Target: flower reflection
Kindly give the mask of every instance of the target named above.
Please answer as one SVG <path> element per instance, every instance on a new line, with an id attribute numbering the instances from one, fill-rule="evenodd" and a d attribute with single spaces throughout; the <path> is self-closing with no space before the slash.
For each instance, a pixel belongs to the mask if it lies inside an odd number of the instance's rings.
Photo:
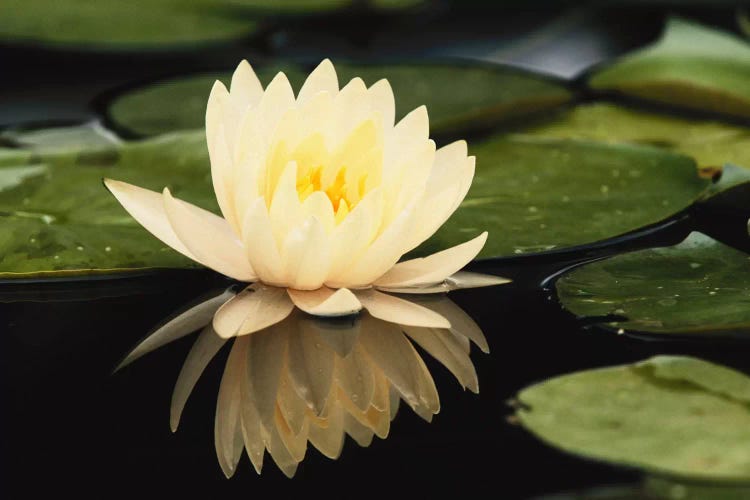
<path id="1" fill-rule="evenodd" d="M 418 345 L 447 368 L 464 388 L 478 393 L 477 375 L 469 355 L 472 340 L 483 352 L 488 352 L 487 342 L 477 324 L 459 307 L 443 295 L 425 295 L 411 299 L 449 319 L 450 328 L 428 328 L 395 324 L 374 317 L 367 313 L 337 319 L 314 317 L 297 309 L 284 320 L 258 332 L 230 340 L 217 335 L 212 324 L 213 315 L 237 293 L 230 289 L 189 309 L 168 322 L 139 344 L 122 362 L 121 367 L 165 344 L 203 327 L 184 363 L 173 392 L 171 407 L 171 429 L 176 432 L 182 411 L 195 385 L 209 362 L 227 342 L 232 344 L 219 389 L 215 418 L 215 445 L 219 464 L 227 477 L 232 476 L 245 449 L 257 473 L 261 472 L 266 450 L 285 475 L 292 477 L 307 451 L 309 443 L 327 457 L 335 459 L 340 455 L 347 433 L 359 446 L 367 447 L 375 436 L 385 439 L 402 400 L 428 423 L 440 409 L 439 396 L 431 374 L 414 345 Z"/>

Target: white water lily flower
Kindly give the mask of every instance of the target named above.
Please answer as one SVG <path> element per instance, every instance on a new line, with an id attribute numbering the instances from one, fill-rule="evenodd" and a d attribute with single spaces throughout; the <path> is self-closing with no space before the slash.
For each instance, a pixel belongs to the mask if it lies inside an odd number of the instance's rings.
<path id="1" fill-rule="evenodd" d="M 218 80 L 211 91 L 206 112 L 206 132 L 213 184 L 223 218 L 172 196 L 168 189 L 161 194 L 107 178 L 106 186 L 138 222 L 169 246 L 188 257 L 233 279 L 255 283 L 220 309 L 213 322 L 217 332 L 224 337 L 253 333 L 284 319 L 295 306 L 313 315 L 347 315 L 366 307 L 373 316 L 407 325 L 446 328 L 449 322 L 437 313 L 381 292 L 433 293 L 456 287 L 483 286 L 502 283 L 508 280 L 467 273 L 445 281 L 479 254 L 488 236 L 485 232 L 467 242 L 429 256 L 398 263 L 401 257 L 431 236 L 457 208 L 466 195 L 474 176 L 475 158 L 468 155 L 466 141 L 458 141 L 438 149 L 430 138 L 426 107 L 418 107 L 394 125 L 395 105 L 392 89 L 385 78 L 368 87 L 357 77 L 340 89 L 333 64 L 325 59 L 309 76 L 296 97 L 283 71 L 264 89 L 249 64 L 244 60 L 233 74 L 230 92 Z"/>

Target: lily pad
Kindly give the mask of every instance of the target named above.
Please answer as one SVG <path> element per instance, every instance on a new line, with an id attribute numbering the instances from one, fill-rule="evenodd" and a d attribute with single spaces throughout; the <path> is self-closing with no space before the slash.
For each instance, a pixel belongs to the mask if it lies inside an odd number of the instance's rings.
<path id="1" fill-rule="evenodd" d="M 651 147 L 632 145 L 615 145 L 593 142 L 520 136 L 509 137 L 498 135 L 474 146 L 471 153 L 477 156 L 477 170 L 471 190 L 459 209 L 451 218 L 418 252 L 423 254 L 463 241 L 483 230 L 490 231 L 490 237 L 480 256 L 485 257 L 505 257 L 585 245 L 614 237 L 660 221 L 690 205 L 709 184 L 708 180 L 699 178 L 693 161 L 689 158 Z"/>
<path id="2" fill-rule="evenodd" d="M 620 465 L 635 467 L 659 474 L 706 481 L 750 481 L 750 449 L 747 445 L 750 435 L 750 377 L 730 369 L 695 358 L 675 356 L 658 356 L 636 364 L 584 371 L 551 379 L 525 389 L 519 393 L 520 408 L 517 415 L 522 425 L 546 443 L 571 453 Z"/>
<path id="3" fill-rule="evenodd" d="M 700 168 L 719 167 L 729 162 L 739 165 L 750 165 L 750 128 L 707 119 L 692 119 L 650 112 L 607 103 L 585 103 L 570 109 L 561 110 L 542 122 L 526 127 L 523 132 L 544 137 L 551 137 L 594 140 L 612 143 L 631 143 L 657 146 L 693 157 Z"/>
<path id="4" fill-rule="evenodd" d="M 228 1 L 196 0 L 99 0 L 95 1 L 75 0 L 52 2 L 45 0 L 4 0 L 0 5 L 0 38 L 10 41 L 53 46 L 76 46 L 82 48 L 134 48 L 154 46 L 218 42 L 236 39 L 249 35 L 257 29 L 257 19 L 239 14 Z"/>
<path id="5" fill-rule="evenodd" d="M 604 317 L 615 314 L 624 319 L 610 320 L 606 324 L 614 328 L 665 335 L 747 336 L 750 332 L 750 256 L 720 243 L 700 233 L 692 233 L 684 242 L 672 247 L 643 250 L 617 256 L 580 267 L 560 278 L 556 285 L 558 297 L 565 308 L 580 317 Z"/>
<path id="6" fill-rule="evenodd" d="M 448 133 L 463 129 L 484 127 L 514 117 L 553 107 L 570 100 L 571 93 L 560 83 L 507 68 L 475 65 L 421 64 L 410 65 L 360 65 L 336 64 L 341 85 L 358 75 L 369 85 L 382 78 L 388 78 L 394 90 L 398 118 L 420 105 L 427 104 L 430 115 L 432 133 Z M 108 112 L 110 119 L 117 127 L 138 135 L 152 135 L 169 131 L 202 128 L 204 121 L 206 104 L 211 86 L 216 79 L 229 83 L 230 74 L 201 75 L 158 83 L 126 93 L 113 101 Z M 308 69 L 291 64 L 262 68 L 257 71 L 262 82 L 266 85 L 278 70 L 285 71 L 295 89 L 299 90 Z"/>
<path id="7" fill-rule="evenodd" d="M 744 117 L 750 117 L 750 44 L 740 37 L 681 19 L 674 18 L 669 20 L 662 38 L 654 44 L 624 57 L 612 65 L 594 73 L 589 83 L 592 87 L 599 90 L 612 90 L 636 97 L 668 104 Z"/>
<path id="8" fill-rule="evenodd" d="M 148 268 L 174 268 L 195 267 L 193 263 L 165 246 L 137 224 L 102 186 L 101 180 L 106 174 L 156 190 L 169 186 L 182 197 L 206 208 L 216 210 L 216 203 L 211 188 L 205 140 L 201 132 L 160 137 L 154 140 L 122 145 L 103 154 L 92 154 L 88 152 L 31 154 L 23 150 L 15 152 L 17 161 L 13 161 L 14 152 L 6 150 L 0 169 L 0 279 L 61 276 L 130 271 Z"/>

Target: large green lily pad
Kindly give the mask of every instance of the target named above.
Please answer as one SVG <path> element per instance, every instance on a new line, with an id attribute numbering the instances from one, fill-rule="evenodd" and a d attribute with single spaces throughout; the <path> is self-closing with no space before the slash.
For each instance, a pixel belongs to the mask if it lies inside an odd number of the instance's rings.
<path id="1" fill-rule="evenodd" d="M 643 250 L 617 256 L 580 267 L 563 276 L 556 284 L 557 294 L 564 307 L 576 315 L 583 317 L 601 317 L 613 314 L 625 319 L 606 323 L 614 328 L 658 334 L 747 336 L 750 332 L 750 255 L 726 246 L 700 233 L 692 233 L 684 242 L 672 247 Z"/>
<path id="2" fill-rule="evenodd" d="M 693 161 L 689 158 L 651 147 L 632 145 L 615 145 L 592 142 L 519 136 L 510 137 L 499 135 L 473 146 L 471 153 L 477 156 L 477 168 L 472 188 L 460 208 L 442 229 L 420 249 L 420 253 L 437 250 L 467 239 L 483 230 L 490 231 L 490 237 L 480 256 L 485 257 L 511 256 L 583 245 L 611 238 L 662 220 L 690 205 L 710 182 L 699 177 Z"/>
<path id="3" fill-rule="evenodd" d="M 560 83 L 507 68 L 473 65 L 421 64 L 385 65 L 381 66 L 337 64 L 336 68 L 342 85 L 358 75 L 369 85 L 382 78 L 388 78 L 394 90 L 398 118 L 422 104 L 428 105 L 432 133 L 445 133 L 482 127 L 510 118 L 557 106 L 571 99 L 570 92 Z M 114 100 L 108 112 L 110 119 L 118 127 L 138 135 L 150 135 L 177 130 L 203 128 L 206 103 L 213 83 L 217 78 L 227 83 L 231 76 L 227 74 L 201 75 L 158 83 L 125 94 Z M 291 64 L 258 69 L 260 80 L 266 85 L 278 70 L 285 70 L 295 90 L 299 89 L 307 73 L 307 69 Z"/>
<path id="4" fill-rule="evenodd" d="M 0 279 L 60 276 L 127 271 L 148 268 L 173 268 L 194 267 L 193 263 L 165 246 L 136 223 L 122 208 L 103 186 L 101 180 L 105 176 L 111 176 L 156 190 L 169 186 L 182 197 L 207 208 L 217 210 L 211 187 L 205 140 L 202 133 L 167 136 L 140 143 L 125 144 L 118 148 L 92 154 L 88 152 L 34 153 L 4 150 L 0 160 Z"/>
<path id="5" fill-rule="evenodd" d="M 721 481 L 750 481 L 750 447 L 746 446 L 750 438 L 750 378 L 731 369 L 695 358 L 672 356 L 658 356 L 637 364 L 584 371 L 551 379 L 525 389 L 519 393 L 520 408 L 517 414 L 522 425 L 546 443 L 574 454 L 667 475 L 700 480 Z"/>
<path id="6" fill-rule="evenodd" d="M 650 145 L 667 149 L 693 157 L 699 167 L 719 167 L 727 163 L 750 166 L 750 128 L 706 119 L 692 119 L 634 109 L 609 103 L 584 103 L 571 109 L 560 110 L 541 123 L 536 123 L 525 128 L 525 133 L 546 137 L 585 139 L 613 143 L 630 143 Z"/>
<path id="7" fill-rule="evenodd" d="M 0 38 L 23 43 L 56 46 L 76 46 L 82 48 L 127 48 L 216 42 L 236 39 L 250 34 L 257 29 L 257 19 L 237 14 L 237 8 L 227 1 L 199 0 L 68 0 L 51 2 L 47 0 L 4 0 L 0 4 Z"/>
<path id="8" fill-rule="evenodd" d="M 669 20 L 662 38 L 653 45 L 626 56 L 612 65 L 593 74 L 589 85 L 600 90 L 611 90 L 646 99 L 695 109 L 711 111 L 746 117 L 750 116 L 750 45 L 745 39 L 691 22 L 675 18 Z"/>

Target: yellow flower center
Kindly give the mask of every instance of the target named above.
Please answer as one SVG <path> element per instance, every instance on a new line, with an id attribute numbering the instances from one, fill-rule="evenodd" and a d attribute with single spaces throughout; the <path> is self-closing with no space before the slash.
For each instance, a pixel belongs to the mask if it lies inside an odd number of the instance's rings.
<path id="1" fill-rule="evenodd" d="M 324 189 L 322 185 L 323 166 L 319 166 L 308 169 L 305 173 L 298 174 L 296 186 L 300 201 L 302 202 L 313 193 L 317 191 L 321 191 L 325 193 L 332 205 L 334 211 L 336 223 L 340 223 L 364 195 L 366 190 L 366 186 L 367 172 L 363 173 L 356 182 L 356 191 L 350 189 L 347 183 L 347 167 L 341 167 L 338 171 L 333 181 Z"/>

